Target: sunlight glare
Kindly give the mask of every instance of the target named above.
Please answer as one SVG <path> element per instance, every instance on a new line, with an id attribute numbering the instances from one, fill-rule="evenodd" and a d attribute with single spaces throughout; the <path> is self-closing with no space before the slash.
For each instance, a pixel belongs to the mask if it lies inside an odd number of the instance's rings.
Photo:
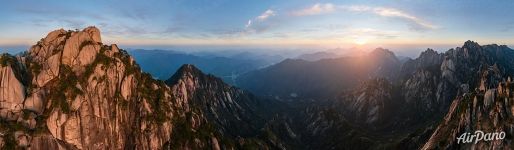
<path id="1" fill-rule="evenodd" d="M 355 39 L 354 42 L 355 44 L 359 45 L 363 45 L 367 43 L 368 41 L 368 39 L 363 37 L 359 37 Z"/>

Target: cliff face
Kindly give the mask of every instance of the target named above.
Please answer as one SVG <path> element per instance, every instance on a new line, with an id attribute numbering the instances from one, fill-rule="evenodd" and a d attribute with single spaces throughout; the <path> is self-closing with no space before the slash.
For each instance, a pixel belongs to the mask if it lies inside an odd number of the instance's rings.
<path id="1" fill-rule="evenodd" d="M 426 144 L 425 143 L 422 149 L 510 149 L 514 148 L 512 144 L 512 133 L 514 133 L 513 114 L 514 112 L 512 92 L 513 88 L 511 81 L 499 83 L 498 88 L 490 89 L 483 91 L 477 91 L 465 94 L 457 98 L 452 104 L 448 113 L 440 125 L 436 129 Z M 482 140 L 475 143 L 476 138 L 469 137 L 475 134 L 476 131 L 481 131 L 484 133 L 496 133 L 505 132 L 505 139 L 487 140 L 482 139 Z M 471 134 L 464 137 L 471 142 L 464 143 L 463 140 L 459 141 L 458 138 L 462 137 L 462 135 L 467 133 Z"/>
<path id="2" fill-rule="evenodd" d="M 440 123 L 428 142 L 423 147 L 423 149 L 448 148 L 459 149 L 473 148 L 482 149 L 512 149 L 512 142 L 513 124 L 512 107 L 513 99 L 511 78 L 514 73 L 514 51 L 506 46 L 490 45 L 481 46 L 474 42 L 468 40 L 463 47 L 450 50 L 446 53 L 446 57 L 441 68 L 443 73 L 443 77 L 450 78 L 449 83 L 456 85 L 461 85 L 458 93 L 443 121 Z M 508 136 L 503 140 L 489 141 L 482 141 L 475 144 L 457 144 L 457 138 L 464 133 L 473 133 L 479 130 L 487 133 L 504 131 Z"/>
<path id="3" fill-rule="evenodd" d="M 393 85 L 383 78 L 373 79 L 366 82 L 358 88 L 350 93 L 345 94 L 340 97 L 343 102 L 339 106 L 344 106 L 344 110 L 348 115 L 349 119 L 365 124 L 384 124 L 386 120 L 382 119 L 390 119 L 392 114 L 393 115 L 395 114 L 390 112 L 395 109 L 393 108 L 395 103 L 396 98 L 392 96 L 394 96 L 395 92 L 393 92 Z"/>
<path id="4" fill-rule="evenodd" d="M 102 149 L 111 148 L 115 149 L 130 148 L 159 148 L 171 138 L 172 125 L 171 120 L 163 119 L 155 119 L 157 115 L 161 115 L 165 118 L 171 118 L 173 111 L 159 110 L 163 108 L 172 109 L 172 99 L 168 88 L 163 82 L 155 81 L 145 74 L 140 72 L 134 61 L 123 51 L 118 49 L 116 45 L 106 46 L 101 43 L 99 30 L 92 26 L 81 31 L 73 31 L 57 30 L 50 33 L 27 52 L 15 57 L 6 55 L 2 56 L 2 75 L 1 79 L 2 91 L 1 117 L 4 122 L 2 129 L 4 135 L 2 145 L 6 147 L 27 147 L 35 149 L 45 148 L 56 149 Z M 137 91 L 144 91 L 161 93 L 160 97 L 144 92 Z M 155 101 L 161 101 L 163 105 L 154 105 Z"/>
<path id="5" fill-rule="evenodd" d="M 17 56 L 12 56 L 5 54 L 1 57 L 0 78 L 0 117 L 2 122 L 0 128 L 0 146 L 7 148 L 52 149 L 115 149 L 210 148 L 217 149 L 241 146 L 250 142 L 259 143 L 258 140 L 245 140 L 245 138 L 256 135 L 258 123 L 249 123 L 244 127 L 249 129 L 247 134 L 229 131 L 233 128 L 223 128 L 219 125 L 231 124 L 233 126 L 242 122 L 252 122 L 247 118 L 254 115 L 249 106 L 259 102 L 243 92 L 224 84 L 218 79 L 204 75 L 192 66 L 185 66 L 192 69 L 181 72 L 180 77 L 167 85 L 162 81 L 154 80 L 148 73 L 142 73 L 132 57 L 115 45 L 106 46 L 101 43 L 100 31 L 94 27 L 89 27 L 81 31 L 73 31 L 57 30 L 50 33 L 26 52 Z M 232 138 L 222 138 L 226 134 L 232 134 L 227 137 L 240 137 L 240 139 Z M 219 120 L 213 125 L 210 120 Z M 260 146 L 265 147 L 265 143 L 261 141 Z M 208 91 L 214 89 L 222 91 Z M 202 79 L 201 83 L 196 79 Z"/>
<path id="6" fill-rule="evenodd" d="M 171 87 L 172 96 L 178 99 L 177 109 L 184 112 L 174 118 L 177 130 L 172 136 L 182 138 L 172 139 L 171 148 L 174 149 L 178 147 L 182 149 L 189 144 L 194 148 L 204 148 L 202 147 L 195 147 L 200 143 L 193 143 L 195 140 L 204 138 L 209 135 L 212 141 L 206 145 L 219 145 L 224 149 L 231 145 L 241 148 L 263 148 L 284 149 L 285 147 L 278 141 L 267 138 L 261 130 L 265 122 L 270 118 L 273 111 L 273 102 L 257 98 L 251 94 L 231 86 L 225 83 L 220 79 L 211 75 L 206 75 L 192 65 L 184 65 L 169 79 L 164 82 Z"/>

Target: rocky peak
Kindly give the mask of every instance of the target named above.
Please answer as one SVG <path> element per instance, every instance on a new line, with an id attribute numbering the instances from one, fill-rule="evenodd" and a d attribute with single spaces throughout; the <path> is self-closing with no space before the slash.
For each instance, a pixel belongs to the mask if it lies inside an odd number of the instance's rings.
<path id="1" fill-rule="evenodd" d="M 15 57 L 6 55 L 1 57 L 0 78 L 1 87 L 0 118 L 5 121 L 0 128 L 1 132 L 6 134 L 0 135 L 0 146 L 10 145 L 19 148 L 29 147 L 43 149 L 42 145 L 49 149 L 58 149 L 59 147 L 67 149 L 121 149 L 129 147 L 153 149 L 160 148 L 170 137 L 170 123 L 165 119 L 160 118 L 171 118 L 169 108 L 170 98 L 165 96 L 169 89 L 163 83 L 153 80 L 141 72 L 126 51 L 119 50 L 116 45 L 107 46 L 101 43 L 100 32 L 96 27 L 89 27 L 81 31 L 75 31 L 59 29 L 51 32 L 32 47 L 28 52 L 19 54 Z M 140 130 L 160 130 L 159 135 L 153 134 L 152 139 L 156 142 L 141 144 L 140 140 L 150 138 L 140 134 Z M 134 120 L 134 118 L 159 118 L 144 122 Z M 14 143 L 4 139 L 14 137 Z M 155 101 L 159 101 L 160 106 L 154 105 Z M 134 139 L 123 138 L 129 136 Z M 164 111 L 161 106 L 168 109 Z"/>
<path id="2" fill-rule="evenodd" d="M 387 79 L 381 78 L 376 78 L 365 81 L 359 87 L 341 95 L 342 103 L 336 106 L 345 106 L 346 115 L 348 118 L 357 120 L 359 122 L 374 128 L 381 125 L 382 121 L 389 119 L 388 117 L 391 105 L 394 100 L 393 93 L 394 95 L 393 86 Z"/>
<path id="3" fill-rule="evenodd" d="M 185 101 L 183 102 L 193 106 L 199 106 L 200 109 L 194 110 L 190 110 L 195 113 L 204 114 L 206 119 L 211 123 L 219 127 L 221 132 L 227 136 L 240 136 L 244 137 L 250 135 L 254 135 L 259 132 L 259 126 L 263 126 L 263 116 L 258 116 L 257 111 L 264 109 L 262 100 L 257 99 L 251 94 L 225 83 L 220 79 L 209 74 L 205 74 L 194 66 L 189 64 L 185 64 L 179 68 L 175 74 L 170 79 L 166 80 L 166 84 L 170 86 L 174 94 L 175 94 Z M 210 97 L 207 99 L 202 97 Z"/>
<path id="4" fill-rule="evenodd" d="M 203 74 L 200 70 L 193 65 L 191 64 L 185 64 L 181 66 L 174 75 L 181 76 L 183 76 L 189 74 L 193 74 L 197 75 L 199 74 Z"/>
<path id="5" fill-rule="evenodd" d="M 393 59 L 397 60 L 397 58 L 395 54 L 391 51 L 387 49 L 381 48 L 376 48 L 376 49 L 372 51 L 367 55 L 369 56 L 379 58 L 386 58 Z"/>
<path id="6" fill-rule="evenodd" d="M 470 40 L 469 40 L 465 42 L 462 48 L 466 48 L 471 49 L 479 48 L 480 46 L 478 43 Z"/>
<path id="7" fill-rule="evenodd" d="M 53 31 L 26 52 L 15 57 L 6 54 L 0 57 L 0 125 L 0 147 L 8 149 L 22 149 L 26 148 L 43 149 L 208 149 L 234 149 L 235 145 L 242 145 L 249 142 L 253 143 L 262 123 L 255 110 L 262 110 L 262 103 L 251 95 L 226 84 L 212 75 L 205 75 L 192 65 L 183 65 L 169 81 L 169 86 L 163 82 L 152 78 L 149 74 L 142 72 L 131 56 L 126 51 L 119 49 L 115 44 L 108 46 L 101 43 L 100 31 L 94 27 L 89 27 L 81 31 L 66 31 L 62 29 Z M 267 147 L 261 141 L 260 147 Z M 249 141 L 245 141 L 248 136 Z"/>
<path id="8" fill-rule="evenodd" d="M 485 133 L 504 132 L 508 135 L 511 135 L 514 131 L 514 126 L 512 122 L 514 119 L 514 109 L 512 93 L 514 87 L 509 81 L 496 82 L 495 88 L 477 91 L 472 91 L 456 98 L 452 103 L 447 114 L 429 139 L 421 149 L 510 149 L 513 147 L 512 142 L 512 137 L 507 136 L 505 139 L 488 141 L 488 140 L 479 141 L 476 143 L 472 142 L 464 143 L 457 141 L 466 133 L 471 133 L 472 136 L 477 131 L 481 131 Z"/>
<path id="9" fill-rule="evenodd" d="M 421 58 L 426 57 L 431 57 L 435 55 L 436 55 L 440 54 L 436 51 L 430 48 L 428 48 L 428 49 L 422 52 L 421 53 L 419 57 Z"/>
<path id="10" fill-rule="evenodd" d="M 441 54 L 436 51 L 432 49 L 428 48 L 426 51 L 422 52 L 418 58 L 418 59 L 423 61 L 424 63 L 428 63 L 433 65 L 441 62 L 443 57 L 442 56 Z"/>
<path id="11" fill-rule="evenodd" d="M 164 81 L 169 85 L 173 85 L 178 84 L 176 83 L 180 81 L 178 80 L 185 80 L 188 78 L 196 78 L 204 76 L 204 74 L 197 68 L 193 65 L 189 64 L 183 64 L 168 80 Z"/>
<path id="12" fill-rule="evenodd" d="M 417 58 L 413 60 L 409 60 L 403 64 L 402 65 L 402 75 L 409 75 L 413 73 L 418 70 L 423 69 L 438 70 L 443 60 L 444 56 L 436 51 L 433 51 L 435 50 L 429 48 L 421 53 L 418 58 Z"/>
<path id="13" fill-rule="evenodd" d="M 84 29 L 83 28 L 83 32 L 84 32 L 88 33 L 91 38 L 93 42 L 99 43 L 103 42 L 101 41 L 100 30 L 94 26 L 89 26 L 91 27 L 88 27 Z"/>

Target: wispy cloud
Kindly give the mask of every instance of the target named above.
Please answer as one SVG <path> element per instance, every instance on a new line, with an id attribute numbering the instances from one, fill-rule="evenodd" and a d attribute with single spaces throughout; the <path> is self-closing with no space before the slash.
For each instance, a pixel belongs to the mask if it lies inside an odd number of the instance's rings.
<path id="1" fill-rule="evenodd" d="M 318 14 L 332 13 L 338 11 L 361 12 L 372 13 L 382 17 L 397 18 L 401 19 L 405 21 L 410 25 L 411 29 L 420 31 L 438 29 L 439 27 L 428 22 L 418 17 L 403 11 L 394 8 L 382 7 L 374 7 L 362 5 L 336 5 L 329 3 L 321 4 L 319 3 L 307 8 L 292 12 L 293 15 L 297 16 L 320 15 Z"/>
<path id="2" fill-rule="evenodd" d="M 270 9 L 267 10 L 262 14 L 256 18 L 257 20 L 262 21 L 263 21 L 267 19 L 272 16 L 275 16 L 276 15 L 275 11 L 274 11 Z"/>
<path id="3" fill-rule="evenodd" d="M 249 28 L 252 24 L 252 20 L 248 20 L 247 25 L 246 23 L 245 28 Z"/>
<path id="4" fill-rule="evenodd" d="M 350 6 L 348 7 L 340 7 L 342 8 L 346 8 L 346 10 L 360 12 L 371 12 L 380 16 L 387 17 L 393 17 L 402 19 L 410 23 L 412 29 L 417 30 L 431 30 L 439 28 L 437 26 L 430 23 L 415 16 L 394 8 L 379 7 L 359 6 Z"/>
<path id="5" fill-rule="evenodd" d="M 336 9 L 334 5 L 330 3 L 323 4 L 317 3 L 311 7 L 297 11 L 293 12 L 293 15 L 300 16 L 310 15 L 314 15 L 326 13 L 334 12 Z"/>
<path id="6" fill-rule="evenodd" d="M 268 9 L 265 11 L 260 15 L 252 19 L 248 20 L 246 24 L 245 23 L 245 28 L 241 31 L 240 32 L 236 32 L 238 36 L 239 35 L 245 35 L 253 33 L 259 33 L 263 31 L 268 30 L 272 24 L 265 21 L 273 17 L 277 15 L 277 14 L 274 10 Z"/>

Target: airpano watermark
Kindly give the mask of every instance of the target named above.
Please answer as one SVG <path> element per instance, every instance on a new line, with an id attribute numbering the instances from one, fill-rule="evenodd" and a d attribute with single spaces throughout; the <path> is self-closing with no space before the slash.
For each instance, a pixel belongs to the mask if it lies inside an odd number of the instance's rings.
<path id="1" fill-rule="evenodd" d="M 468 133 L 464 133 L 460 135 L 457 139 L 458 140 L 457 142 L 458 144 L 463 143 L 463 144 L 468 143 L 472 143 L 473 141 L 475 145 L 477 143 L 480 141 L 489 141 L 498 140 L 502 140 L 505 138 L 506 134 L 506 133 L 502 131 L 502 132 L 484 133 L 484 132 L 479 130 L 474 133 L 475 134 Z"/>

